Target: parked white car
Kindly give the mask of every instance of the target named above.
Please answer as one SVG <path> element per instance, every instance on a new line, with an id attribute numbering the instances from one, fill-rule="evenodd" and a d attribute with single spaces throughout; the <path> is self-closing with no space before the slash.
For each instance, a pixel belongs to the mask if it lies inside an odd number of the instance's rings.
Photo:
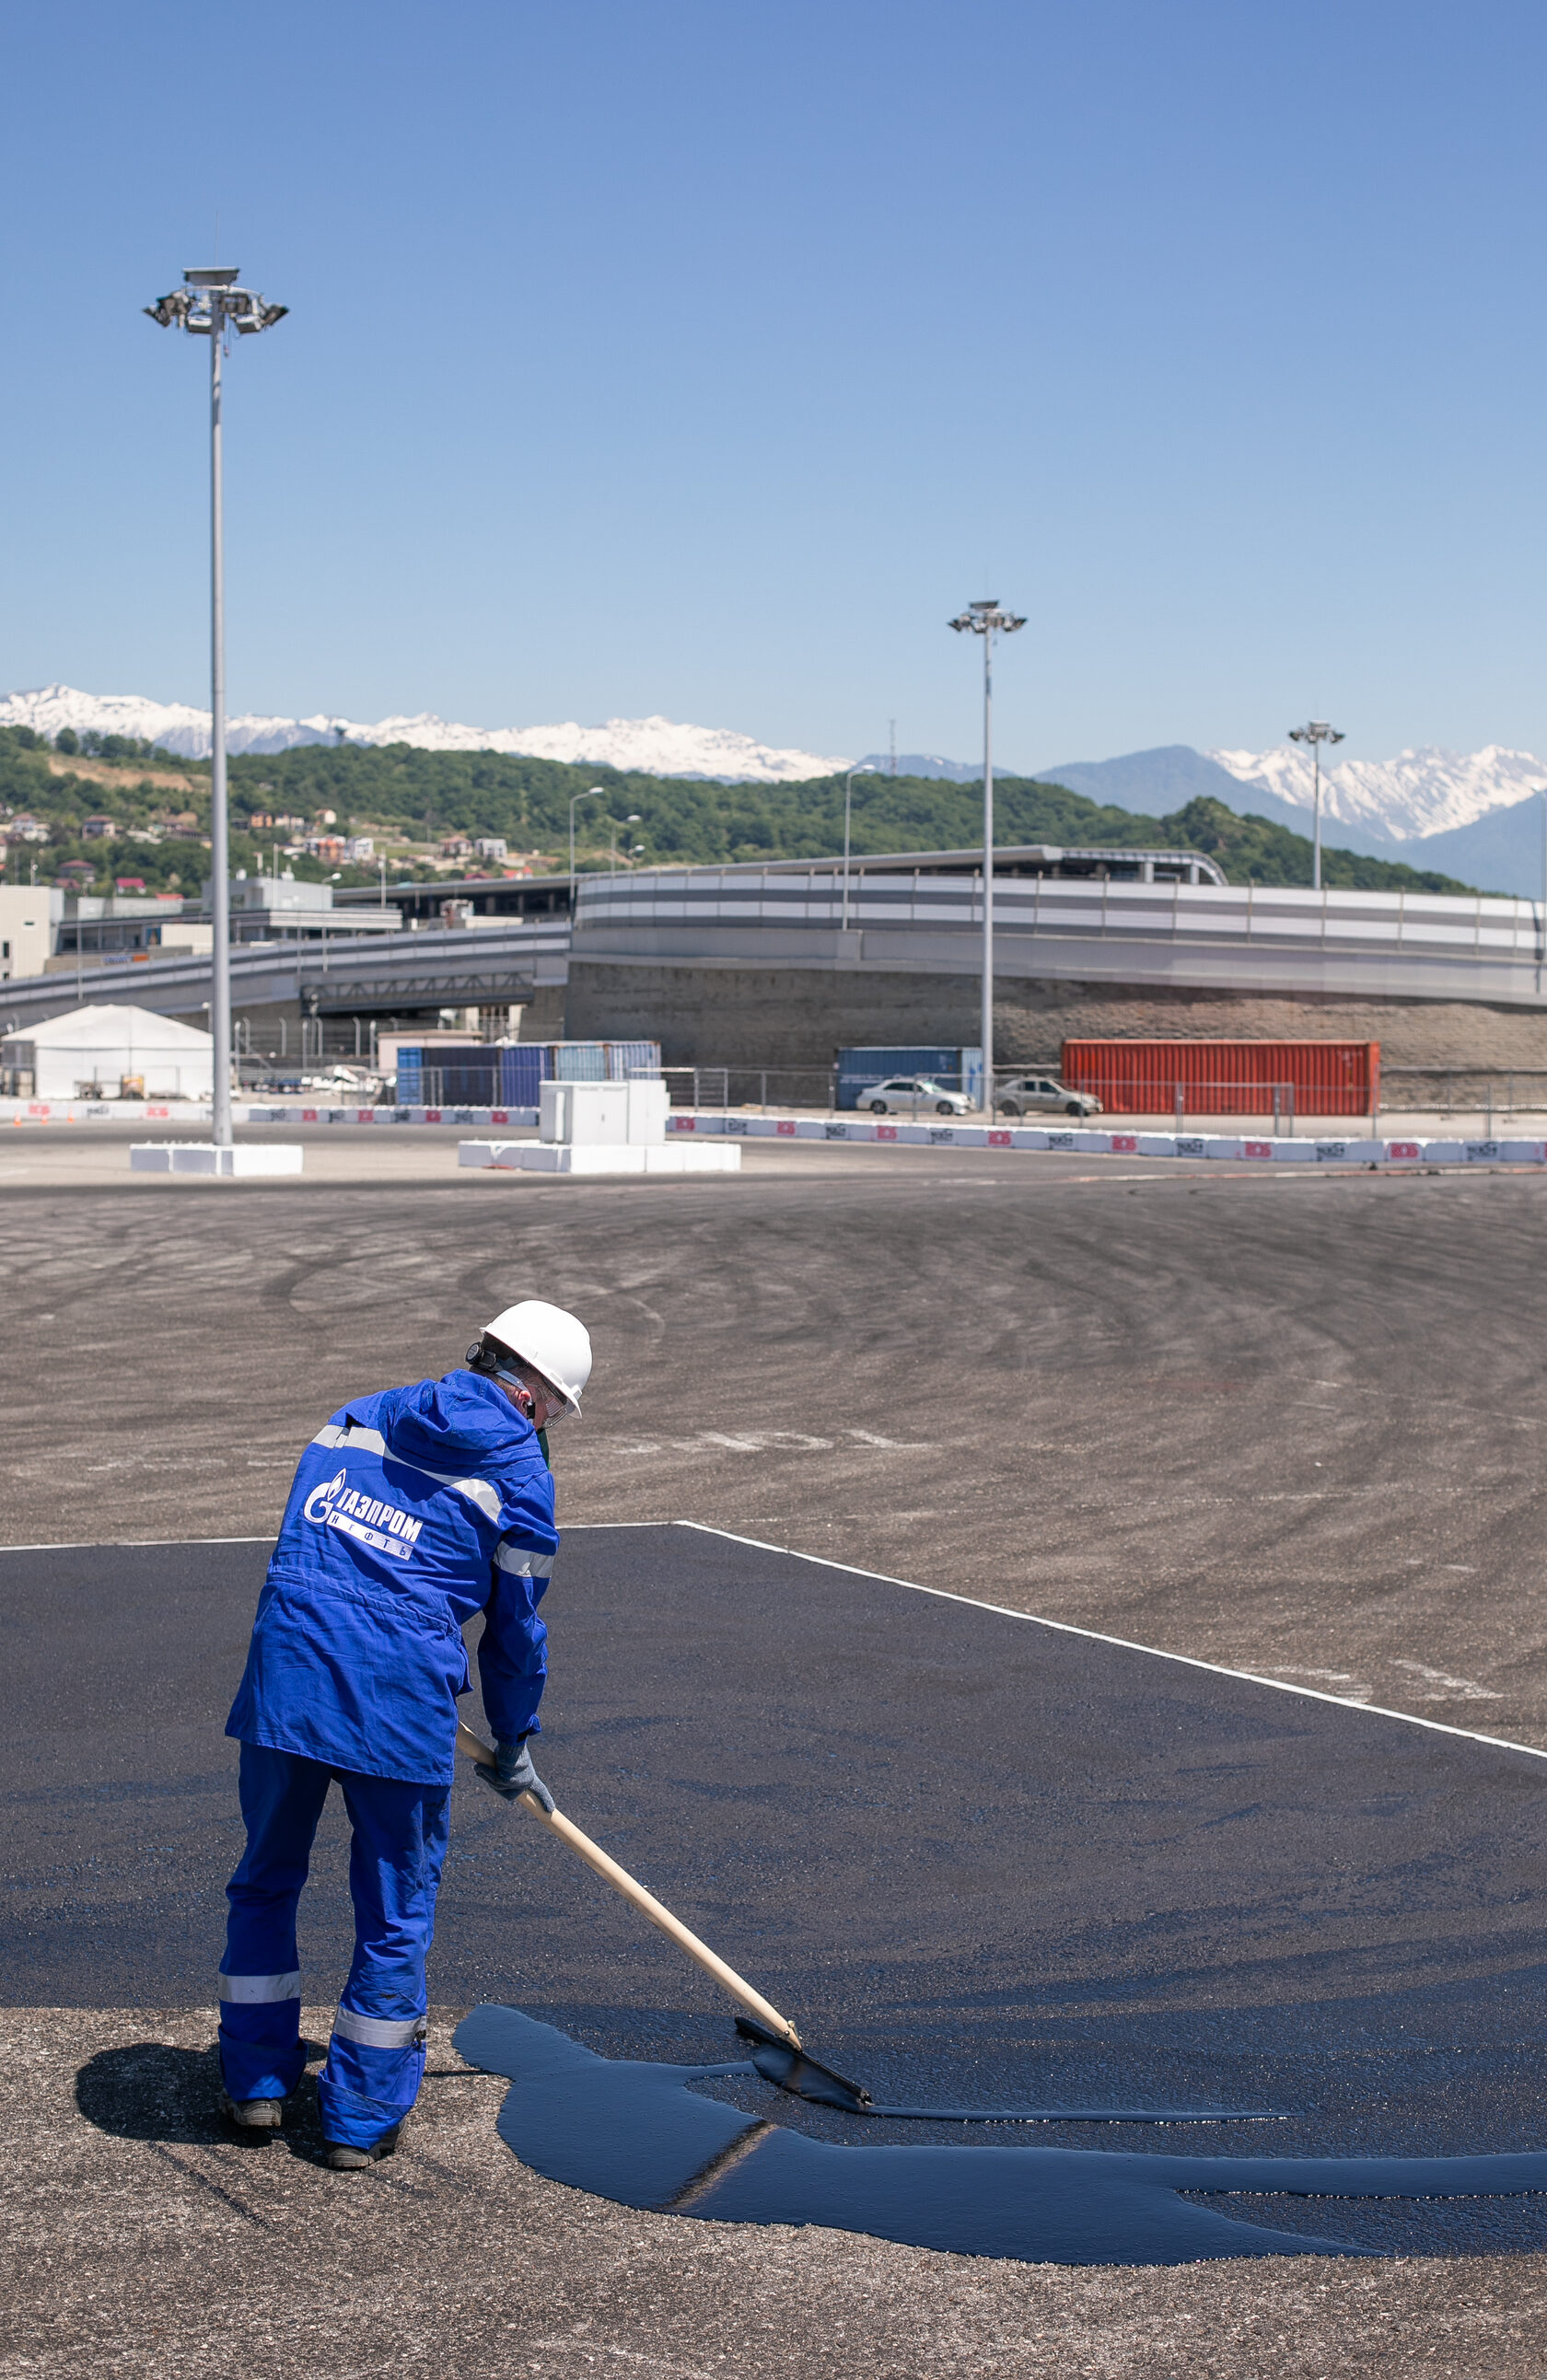
<path id="1" fill-rule="evenodd" d="M 944 1116 L 964 1116 L 972 1112 L 971 1103 L 964 1094 L 947 1088 L 930 1076 L 897 1076 L 860 1090 L 857 1104 L 875 1115 L 919 1115 L 932 1112 Z"/>
<path id="2" fill-rule="evenodd" d="M 1000 1112 L 1012 1116 L 1020 1116 L 1029 1112 L 1054 1111 L 1080 1118 L 1102 1112 L 1102 1102 L 1095 1096 L 1066 1087 L 1054 1075 L 1029 1075 L 998 1086 L 996 1103 Z"/>

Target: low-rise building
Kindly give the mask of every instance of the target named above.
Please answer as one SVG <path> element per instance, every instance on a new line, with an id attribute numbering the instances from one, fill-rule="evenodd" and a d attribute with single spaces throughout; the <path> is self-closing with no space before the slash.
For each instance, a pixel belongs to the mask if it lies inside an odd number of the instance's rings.
<path id="1" fill-rule="evenodd" d="M 83 839 L 113 839 L 117 833 L 116 824 L 114 819 L 105 815 L 93 815 L 83 820 L 80 832 Z"/>
<path id="2" fill-rule="evenodd" d="M 43 975 L 53 953 L 57 927 L 65 906 L 65 895 L 58 890 L 43 886 L 0 886 L 0 980 Z"/>

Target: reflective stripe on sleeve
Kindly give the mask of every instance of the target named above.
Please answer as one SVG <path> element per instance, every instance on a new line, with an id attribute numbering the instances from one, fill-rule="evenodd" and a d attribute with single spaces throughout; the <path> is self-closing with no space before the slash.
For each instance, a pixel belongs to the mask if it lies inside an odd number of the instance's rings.
<path id="1" fill-rule="evenodd" d="M 479 1477 L 445 1474 L 418 1465 L 389 1451 L 381 1432 L 356 1425 L 347 1428 L 328 1423 L 314 1437 L 311 1443 L 320 1447 L 372 1453 L 465 1495 L 493 1521 L 499 1521 L 501 1507 L 500 1492 L 493 1484 Z"/>
<path id="2" fill-rule="evenodd" d="M 508 1572 L 544 1580 L 551 1575 L 554 1557 L 503 1540 L 495 1551 L 494 1560 L 497 1566 Z"/>
<path id="3" fill-rule="evenodd" d="M 316 1434 L 311 1443 L 331 1449 L 343 1447 L 381 1455 L 386 1454 L 385 1440 L 380 1432 L 359 1426 L 347 1427 L 328 1424 Z"/>
<path id="4" fill-rule="evenodd" d="M 341 2007 L 336 2011 L 333 2031 L 335 2035 L 363 2046 L 384 2048 L 404 2048 L 424 2041 L 427 2031 L 427 2019 L 422 2016 L 402 2021 L 372 2017 Z"/>
<path id="5" fill-rule="evenodd" d="M 248 2004 L 279 2002 L 299 1998 L 301 1979 L 299 1970 L 284 1973 L 246 1975 L 220 1973 L 217 1980 L 219 1999 L 223 2002 Z"/>

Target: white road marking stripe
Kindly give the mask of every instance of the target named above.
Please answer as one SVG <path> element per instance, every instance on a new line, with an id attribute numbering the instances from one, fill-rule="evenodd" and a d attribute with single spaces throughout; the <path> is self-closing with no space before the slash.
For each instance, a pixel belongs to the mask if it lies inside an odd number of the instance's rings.
<path id="1" fill-rule="evenodd" d="M 1411 1714 L 1288 1682 L 1282 1678 L 1246 1671 L 1020 1610 L 802 1552 L 690 1520 L 661 1524 L 680 1526 L 791 1558 L 1002 1616 L 1216 1675 L 1233 1678 L 1279 1692 L 1392 1719 L 1424 1730 L 1547 1761 L 1547 1750 Z"/>

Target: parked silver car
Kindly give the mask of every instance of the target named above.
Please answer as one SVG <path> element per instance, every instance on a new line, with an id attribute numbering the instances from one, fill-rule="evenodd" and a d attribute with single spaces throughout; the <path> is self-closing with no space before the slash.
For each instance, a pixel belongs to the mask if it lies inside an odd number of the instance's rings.
<path id="1" fill-rule="evenodd" d="M 1093 1095 L 1066 1087 L 1054 1075 L 1028 1075 L 998 1086 L 996 1102 L 999 1111 L 1013 1117 L 1039 1111 L 1059 1111 L 1070 1116 L 1082 1117 L 1102 1112 L 1102 1102 Z"/>
<path id="2" fill-rule="evenodd" d="M 964 1094 L 947 1088 L 930 1076 L 896 1076 L 860 1090 L 857 1104 L 876 1115 L 896 1114 L 913 1116 L 932 1112 L 944 1116 L 964 1116 L 972 1112 L 971 1103 Z"/>

